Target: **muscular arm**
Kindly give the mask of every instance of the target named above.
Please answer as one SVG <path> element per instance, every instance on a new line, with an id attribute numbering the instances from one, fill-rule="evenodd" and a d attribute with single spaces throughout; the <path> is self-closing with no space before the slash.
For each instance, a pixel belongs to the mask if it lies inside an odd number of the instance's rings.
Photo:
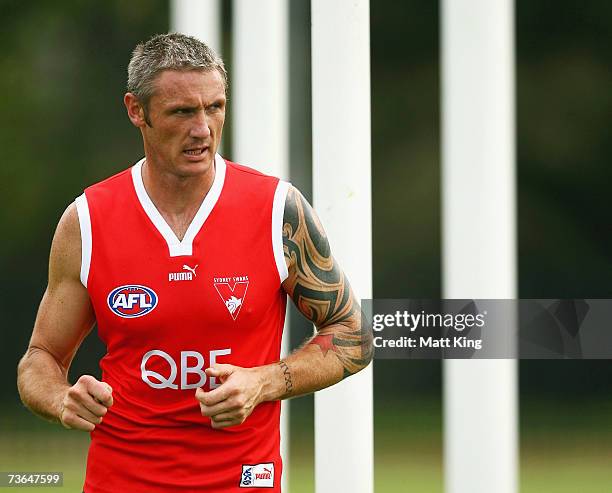
<path id="1" fill-rule="evenodd" d="M 90 331 L 94 322 L 94 316 L 87 291 L 80 281 L 81 242 L 78 216 L 73 203 L 65 212 L 58 225 L 51 248 L 48 285 L 40 305 L 29 346 L 18 367 L 18 388 L 23 403 L 37 415 L 53 421 L 62 421 L 65 426 L 79 427 L 84 424 L 75 416 L 75 421 L 67 422 L 62 419 L 64 408 L 69 402 L 65 399 L 71 387 L 67 379 L 68 370 L 75 354 L 82 341 Z M 82 378 L 86 380 L 71 392 L 80 392 L 84 398 L 85 388 L 95 384 L 94 377 Z M 94 412 L 101 411 L 96 403 L 88 403 Z"/>
<path id="2" fill-rule="evenodd" d="M 218 377 L 222 383 L 220 387 L 209 392 L 198 389 L 195 396 L 200 402 L 202 414 L 211 417 L 212 428 L 221 428 L 242 423 L 260 402 L 289 398 L 313 392 L 334 384 L 366 367 L 372 359 L 373 350 L 371 328 L 362 326 L 360 307 L 344 274 L 332 256 L 326 235 L 312 208 L 294 187 L 288 191 L 284 213 L 283 238 L 284 253 L 289 275 L 282 285 L 301 312 L 316 325 L 316 334 L 291 355 L 275 364 L 252 368 L 241 368 L 230 365 L 217 365 L 206 370 L 207 375 Z"/>
<path id="3" fill-rule="evenodd" d="M 285 389 L 280 399 L 308 393 L 327 387 L 359 371 L 370 363 L 372 356 L 372 335 L 369 327 L 362 327 L 360 306 L 343 272 L 331 254 L 328 239 L 313 209 L 299 192 L 293 186 L 288 193 L 285 207 L 283 231 L 284 254 L 288 265 L 289 276 L 282 285 L 301 313 L 314 323 L 317 332 L 302 347 L 279 363 L 285 380 Z"/>

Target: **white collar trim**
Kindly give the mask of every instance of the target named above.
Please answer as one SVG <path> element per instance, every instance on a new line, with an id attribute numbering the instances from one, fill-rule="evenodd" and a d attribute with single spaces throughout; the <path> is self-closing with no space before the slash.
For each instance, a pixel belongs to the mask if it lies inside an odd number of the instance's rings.
<path id="1" fill-rule="evenodd" d="M 188 228 L 182 241 L 175 235 L 150 198 L 144 186 L 142 175 L 142 168 L 145 158 L 142 159 L 133 166 L 131 172 L 134 185 L 138 199 L 145 212 L 153 224 L 165 240 L 168 246 L 170 257 L 189 256 L 193 255 L 193 241 L 217 202 L 221 193 L 225 179 L 226 163 L 220 155 L 216 153 L 215 160 L 215 176 L 211 187 Z"/>

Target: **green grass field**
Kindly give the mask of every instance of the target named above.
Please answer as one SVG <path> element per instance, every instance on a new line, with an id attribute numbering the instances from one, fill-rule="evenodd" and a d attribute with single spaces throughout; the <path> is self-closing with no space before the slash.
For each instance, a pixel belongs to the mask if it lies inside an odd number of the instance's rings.
<path id="1" fill-rule="evenodd" d="M 521 493 L 602 493 L 612 491 L 612 430 L 611 421 L 612 404 L 597 403 L 560 408 L 551 403 L 523 407 L 521 418 L 521 466 L 520 479 Z M 443 493 L 442 459 L 441 410 L 438 402 L 422 400 L 412 406 L 406 403 L 377 405 L 375 412 L 375 489 L 377 493 L 398 492 Z M 64 475 L 64 486 L 51 491 L 81 492 L 89 435 L 66 430 L 30 417 L 24 411 L 17 416 L 2 416 L 2 434 L 0 440 L 0 471 L 62 471 Z M 310 406 L 295 405 L 292 421 L 292 438 L 290 474 L 290 493 L 310 493 L 314 491 L 312 416 Z M 37 488 L 26 488 L 17 491 L 41 491 Z M 0 488 L 0 491 L 16 491 L 14 488 Z"/>

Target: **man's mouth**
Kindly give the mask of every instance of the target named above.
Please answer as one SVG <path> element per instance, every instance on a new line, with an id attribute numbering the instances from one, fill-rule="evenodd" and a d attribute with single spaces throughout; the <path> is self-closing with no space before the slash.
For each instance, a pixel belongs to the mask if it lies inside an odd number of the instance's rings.
<path id="1" fill-rule="evenodd" d="M 203 147 L 199 147 L 191 148 L 183 150 L 183 153 L 190 156 L 199 156 L 201 155 L 208 150 L 207 146 Z"/>

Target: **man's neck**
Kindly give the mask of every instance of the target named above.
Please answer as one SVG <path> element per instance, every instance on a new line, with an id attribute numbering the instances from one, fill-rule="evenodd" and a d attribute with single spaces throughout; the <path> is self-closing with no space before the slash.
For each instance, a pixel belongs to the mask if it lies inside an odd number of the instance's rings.
<path id="1" fill-rule="evenodd" d="M 145 189 L 151 200 L 169 226 L 180 240 L 184 235 L 207 194 L 212 186 L 215 175 L 214 160 L 209 172 L 201 175 L 186 177 L 177 176 L 160 170 L 146 160 L 142 167 L 142 176 Z"/>

